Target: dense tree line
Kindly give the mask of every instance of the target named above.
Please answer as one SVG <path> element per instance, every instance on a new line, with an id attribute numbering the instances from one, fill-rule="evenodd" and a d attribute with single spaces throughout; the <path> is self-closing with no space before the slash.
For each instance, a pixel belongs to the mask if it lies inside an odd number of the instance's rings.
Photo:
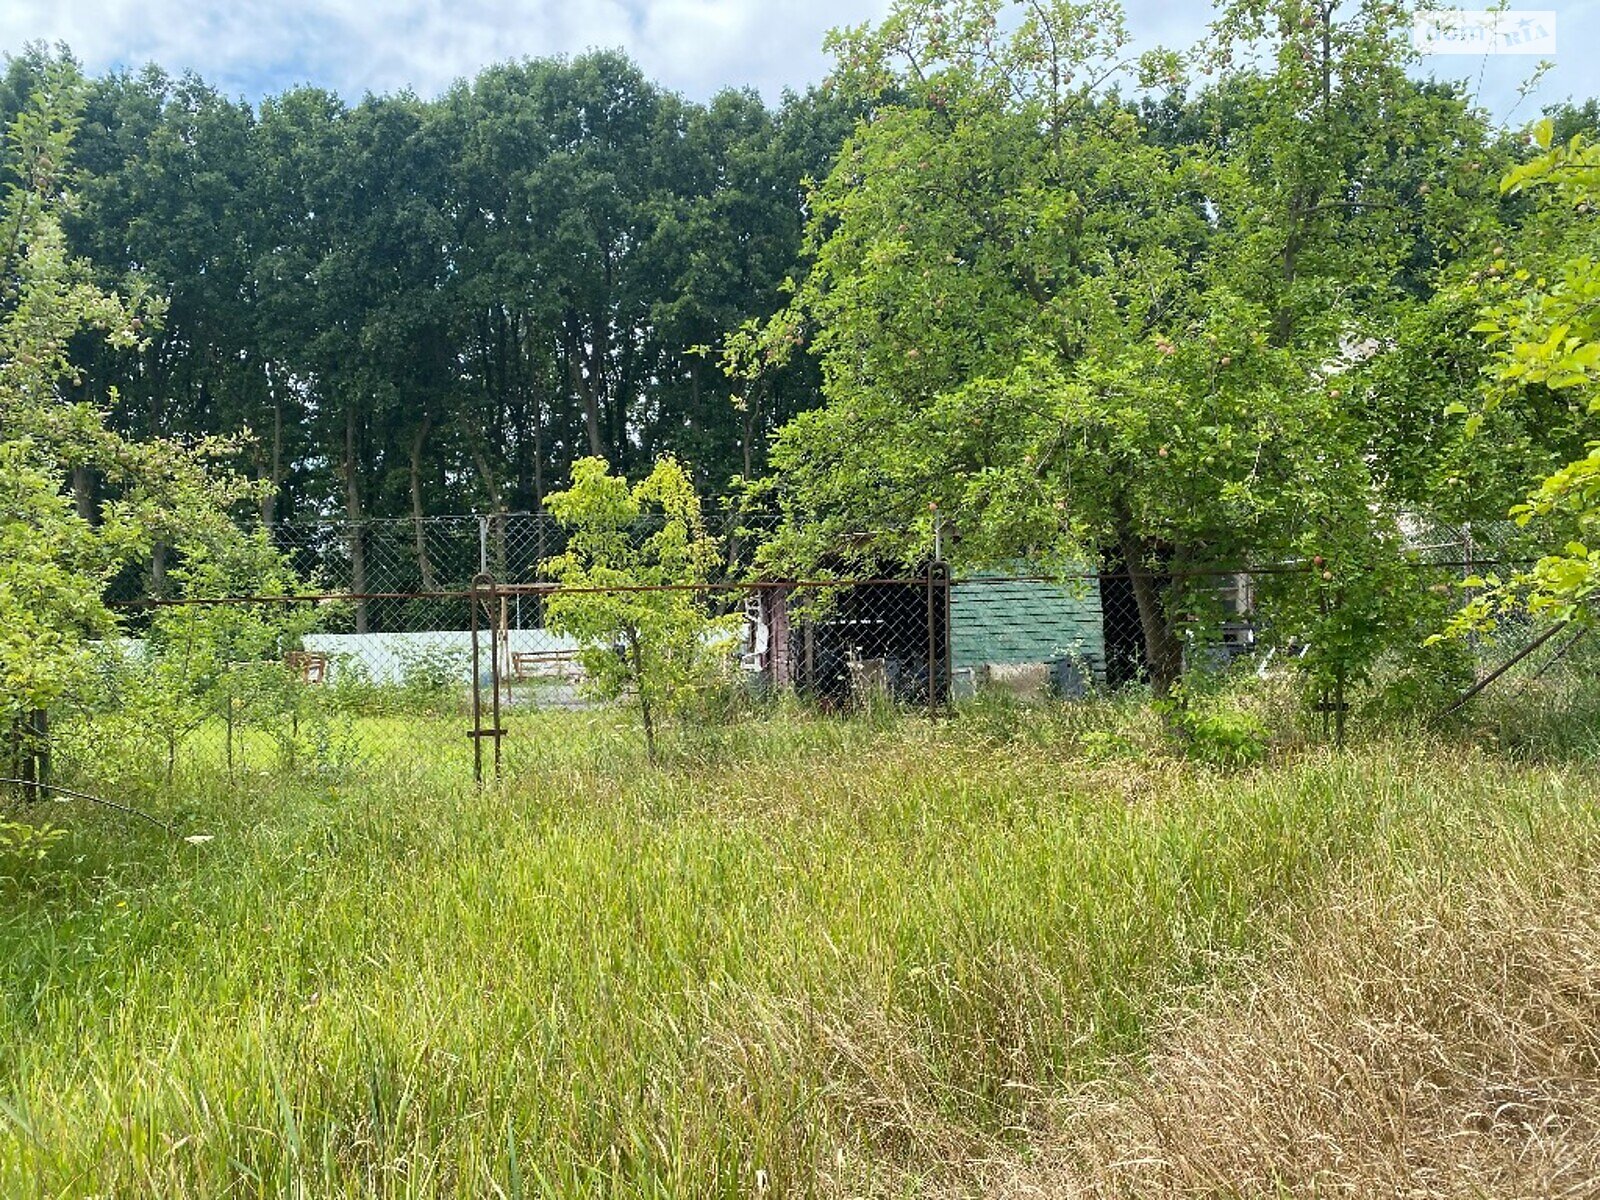
<path id="1" fill-rule="evenodd" d="M 1533 388 L 1514 405 L 1474 405 L 1491 350 L 1466 332 L 1505 256 L 1552 235 L 1525 197 L 1502 195 L 1497 182 L 1532 148 L 1492 123 L 1460 88 L 1415 76 L 1407 9 L 1384 1 L 1235 0 L 1190 55 L 1146 55 L 1136 99 L 1117 92 L 1130 40 L 1114 0 L 1015 6 L 996 0 L 900 0 L 883 23 L 834 35 L 838 63 L 826 87 L 771 108 L 747 91 L 694 104 L 656 86 L 615 53 L 494 65 L 430 102 L 405 93 L 347 102 L 305 87 L 250 105 L 154 67 L 82 81 L 69 246 L 150 322 L 133 341 L 78 336 L 73 387 L 130 439 L 189 438 L 246 429 L 242 467 L 257 480 L 263 522 L 324 515 L 417 517 L 420 582 L 435 583 L 419 521 L 432 513 L 540 509 L 585 456 L 637 479 L 665 454 L 689 463 L 702 490 L 765 474 L 789 522 L 789 568 L 850 543 L 881 561 L 925 555 L 935 520 L 950 522 L 970 563 L 1088 557 L 1131 568 L 1149 667 L 1159 686 L 1177 678 L 1182 603 L 1162 581 L 1256 559 L 1328 562 L 1322 586 L 1281 602 L 1315 646 L 1377 645 L 1371 626 L 1411 633 L 1439 613 L 1389 609 L 1397 511 L 1456 521 L 1502 516 L 1534 480 L 1576 457 L 1592 433 L 1590 415 L 1559 389 Z M 73 68 L 64 51 L 11 58 L 0 86 L 0 117 L 22 110 L 43 76 Z M 115 492 L 87 465 L 69 483 L 86 520 Z M 1557 140 L 1595 127 L 1594 102 L 1553 113 Z M 364 588 L 363 541 L 347 545 L 354 588 Z"/>
<path id="2" fill-rule="evenodd" d="M 728 91 L 701 105 L 656 87 L 619 54 L 593 53 L 577 58 L 499 64 L 428 102 L 411 95 L 370 96 L 353 106 L 327 91 L 301 87 L 253 105 L 228 98 L 195 76 L 171 77 L 155 66 L 87 80 L 74 150 L 78 207 L 68 225 L 72 249 L 93 264 L 104 286 L 153 294 L 163 309 L 147 345 L 131 348 L 81 338 L 79 386 L 84 399 L 115 397 L 111 421 L 131 436 L 191 436 L 249 429 L 248 471 L 265 483 L 263 519 L 536 510 L 578 457 L 599 453 L 629 473 L 670 452 L 694 465 L 700 485 L 722 490 L 733 475 L 760 472 L 770 431 L 815 399 L 815 370 L 803 364 L 736 401 L 709 348 L 743 322 L 773 312 L 799 256 L 806 178 L 825 173 L 850 124 L 847 113 L 820 93 L 789 97 L 773 109 L 752 92 Z M 8 122 L 63 53 L 35 49 L 11 59 L 0 89 L 0 119 Z M 86 471 L 75 481 L 84 512 L 97 506 L 97 481 Z"/>

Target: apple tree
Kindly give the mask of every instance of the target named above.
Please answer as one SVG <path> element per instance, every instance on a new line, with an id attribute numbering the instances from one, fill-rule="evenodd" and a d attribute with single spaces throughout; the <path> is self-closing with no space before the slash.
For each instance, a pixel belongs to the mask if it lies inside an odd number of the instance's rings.
<path id="1" fill-rule="evenodd" d="M 1120 9 L 1109 0 L 1012 6 L 996 0 L 900 0 L 883 23 L 835 34 L 836 86 L 861 93 L 867 113 L 811 198 L 810 266 L 783 312 L 731 341 L 728 368 L 751 384 L 804 348 L 820 360 L 827 404 L 792 420 L 775 440 L 771 489 L 791 521 L 768 554 L 800 564 L 851 551 L 906 563 L 929 553 L 934 516 L 953 522 L 957 564 L 1096 562 L 1127 567 L 1134 582 L 1149 678 L 1157 694 L 1169 693 L 1182 673 L 1184 617 L 1202 603 L 1216 571 L 1290 561 L 1305 568 L 1276 587 L 1275 634 L 1324 647 L 1328 657 L 1305 660 L 1324 683 L 1359 679 L 1384 641 L 1324 636 L 1334 611 L 1359 602 L 1373 565 L 1399 548 L 1372 456 L 1365 315 L 1384 310 L 1400 291 L 1431 218 L 1395 160 L 1413 151 L 1379 137 L 1410 106 L 1457 113 L 1405 80 L 1404 11 L 1380 5 L 1340 24 L 1329 5 L 1241 4 L 1228 7 L 1212 52 L 1227 77 L 1198 99 L 1185 99 L 1175 55 L 1146 55 L 1135 64 L 1147 84 L 1166 87 L 1180 122 L 1120 98 L 1107 81 L 1134 69 Z M 1229 66 L 1229 45 L 1264 48 L 1261 64 Z M 1394 627 L 1376 619 L 1355 623 L 1362 631 Z M 1172 135 L 1187 120 L 1201 132 Z"/>

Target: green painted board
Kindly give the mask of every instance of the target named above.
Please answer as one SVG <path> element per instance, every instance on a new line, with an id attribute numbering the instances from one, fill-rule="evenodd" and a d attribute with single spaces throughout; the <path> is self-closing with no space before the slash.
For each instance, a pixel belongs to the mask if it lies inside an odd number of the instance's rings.
<path id="1" fill-rule="evenodd" d="M 1105 677 L 1105 651 L 1101 599 L 1097 581 L 1076 579 L 1063 584 L 1023 579 L 1002 572 L 965 577 L 954 584 L 950 599 L 951 663 L 955 671 L 990 664 L 1050 663 L 1065 658 L 1081 664 L 1098 681 Z"/>

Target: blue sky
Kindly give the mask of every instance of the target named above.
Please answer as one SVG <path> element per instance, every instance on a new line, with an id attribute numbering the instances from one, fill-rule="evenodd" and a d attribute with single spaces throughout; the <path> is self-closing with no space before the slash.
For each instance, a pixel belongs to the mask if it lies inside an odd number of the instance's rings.
<path id="1" fill-rule="evenodd" d="M 66 41 L 91 71 L 155 61 L 171 71 L 195 70 L 229 94 L 254 99 L 301 82 L 327 86 L 354 100 L 366 92 L 410 88 L 427 97 L 494 60 L 605 48 L 624 48 L 652 77 L 694 98 L 704 98 L 725 86 L 752 86 L 774 100 L 785 86 L 800 88 L 821 78 L 828 66 L 819 44 L 828 27 L 874 19 L 888 6 L 885 0 L 328 0 L 5 0 L 0 6 L 0 51 L 15 51 L 31 40 Z M 1530 0 L 1517 8 L 1545 7 L 1557 12 L 1556 66 L 1534 97 L 1512 112 L 1516 87 L 1536 61 L 1527 57 L 1439 57 L 1425 61 L 1438 74 L 1472 79 L 1482 101 L 1499 115 L 1532 116 L 1541 102 L 1600 91 L 1600 0 Z M 1141 44 L 1187 46 L 1202 33 L 1210 10 L 1203 4 L 1128 0 L 1130 24 Z"/>

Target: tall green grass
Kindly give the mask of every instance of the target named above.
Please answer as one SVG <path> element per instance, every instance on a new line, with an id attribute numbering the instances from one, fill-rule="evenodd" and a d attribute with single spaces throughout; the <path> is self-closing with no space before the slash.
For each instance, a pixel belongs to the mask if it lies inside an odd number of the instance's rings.
<path id="1" fill-rule="evenodd" d="M 203 844 L 78 810 L 48 861 L 0 883 L 0 1194 L 60 1196 L 750 1195 L 888 1189 L 1000 1140 L 1023 1138 L 1043 1096 L 1141 1048 L 1153 1022 L 1194 990 L 1233 976 L 1344 877 L 1447 875 L 1466 859 L 1591 848 L 1597 826 L 1588 767 L 1513 767 L 1475 750 L 1381 742 L 1344 754 L 1313 750 L 1255 771 L 1223 775 L 1156 754 L 1136 723 L 1112 740 L 1083 737 L 1082 721 L 997 710 L 934 726 L 921 719 L 817 720 L 796 712 L 691 735 L 652 769 L 632 733 L 603 712 L 517 716 L 503 785 L 478 792 L 467 783 L 459 729 L 395 726 L 408 750 L 354 774 L 288 780 L 266 775 L 145 786 L 139 797 Z"/>

